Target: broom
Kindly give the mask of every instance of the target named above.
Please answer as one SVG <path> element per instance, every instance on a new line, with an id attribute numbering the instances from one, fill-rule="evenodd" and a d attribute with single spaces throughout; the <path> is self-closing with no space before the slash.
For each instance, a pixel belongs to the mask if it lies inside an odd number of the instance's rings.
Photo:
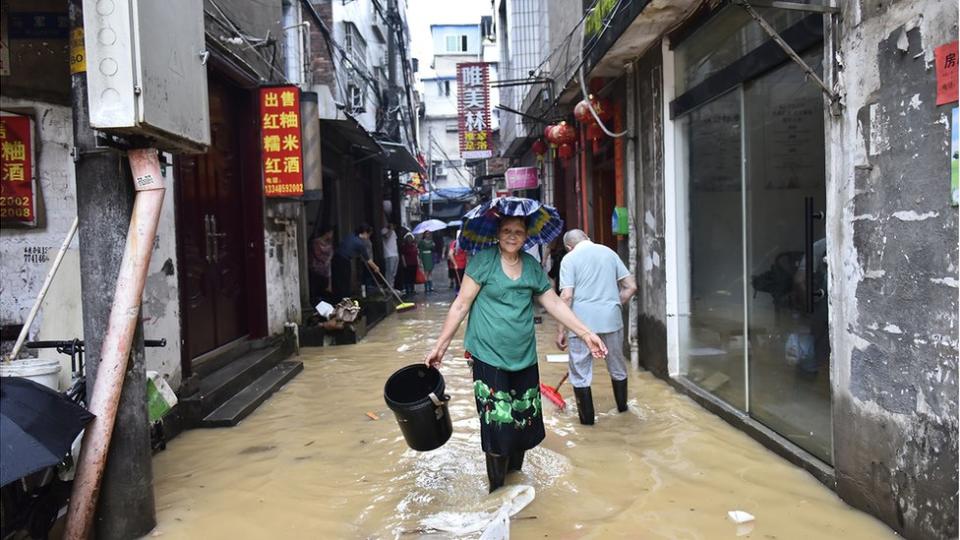
<path id="1" fill-rule="evenodd" d="M 398 303 L 395 307 L 396 312 L 404 312 L 416 308 L 416 303 L 404 302 L 402 299 L 388 282 L 379 270 L 374 270 L 367 265 L 363 265 L 375 276 L 374 280 L 381 292 L 386 297 L 385 290 L 381 287 L 380 282 L 375 278 L 379 277 L 391 292 L 397 301 Z"/>
<path id="2" fill-rule="evenodd" d="M 559 393 L 559 389 L 569 376 L 569 371 L 562 378 L 556 387 L 551 387 L 540 381 L 540 386 L 541 394 L 547 397 L 552 402 L 562 411 L 566 409 L 566 402 Z"/>

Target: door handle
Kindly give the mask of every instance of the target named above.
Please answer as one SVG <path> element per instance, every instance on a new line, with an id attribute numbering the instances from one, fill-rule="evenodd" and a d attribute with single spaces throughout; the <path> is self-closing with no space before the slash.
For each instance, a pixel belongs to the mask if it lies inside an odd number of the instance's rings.
<path id="1" fill-rule="evenodd" d="M 227 236 L 227 233 L 217 233 L 217 223 L 215 215 L 210 215 L 211 229 L 209 235 L 213 249 L 212 250 L 212 254 L 213 262 L 219 262 L 219 238 Z"/>
<path id="2" fill-rule="evenodd" d="M 805 266 L 804 270 L 805 284 L 805 308 L 808 313 L 813 313 L 815 301 L 821 299 L 825 296 L 825 292 L 821 289 L 813 290 L 814 266 L 814 220 L 824 220 L 824 212 L 815 212 L 814 207 L 814 201 L 813 197 L 804 197 L 804 258 Z"/>
<path id="3" fill-rule="evenodd" d="M 212 239 L 212 215 L 208 214 L 204 214 L 205 258 L 208 264 L 213 262 L 213 249 L 211 243 Z"/>

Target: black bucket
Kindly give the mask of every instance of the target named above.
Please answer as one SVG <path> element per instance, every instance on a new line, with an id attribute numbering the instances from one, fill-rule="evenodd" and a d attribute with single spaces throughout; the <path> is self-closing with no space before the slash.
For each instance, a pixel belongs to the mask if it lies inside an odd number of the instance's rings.
<path id="1" fill-rule="evenodd" d="M 444 379 L 438 370 L 422 364 L 414 364 L 396 371 L 387 381 L 384 388 L 384 397 L 387 405 L 394 413 L 408 446 L 416 451 L 429 451 L 441 447 L 452 435 L 452 424 L 447 405 L 450 397 L 444 394 Z"/>

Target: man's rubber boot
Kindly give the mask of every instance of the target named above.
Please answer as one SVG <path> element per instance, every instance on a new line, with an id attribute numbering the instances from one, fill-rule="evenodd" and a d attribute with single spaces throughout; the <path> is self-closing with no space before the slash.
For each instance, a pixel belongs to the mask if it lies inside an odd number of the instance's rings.
<path id="1" fill-rule="evenodd" d="M 486 453 L 486 465 L 489 483 L 489 492 L 491 493 L 503 485 L 505 480 L 510 460 L 509 456 L 502 456 Z"/>
<path id="2" fill-rule="evenodd" d="M 611 379 L 613 388 L 613 392 L 617 406 L 617 410 L 621 413 L 627 411 L 627 397 L 628 379 L 621 380 Z"/>
<path id="3" fill-rule="evenodd" d="M 512 472 L 516 471 L 520 471 L 522 467 L 524 459 L 525 451 L 517 451 L 511 453 L 509 457 L 509 465 L 508 470 Z"/>
<path id="4" fill-rule="evenodd" d="M 574 387 L 574 392 L 576 399 L 580 423 L 584 425 L 594 425 L 595 418 L 591 387 L 581 387 L 583 388 Z"/>

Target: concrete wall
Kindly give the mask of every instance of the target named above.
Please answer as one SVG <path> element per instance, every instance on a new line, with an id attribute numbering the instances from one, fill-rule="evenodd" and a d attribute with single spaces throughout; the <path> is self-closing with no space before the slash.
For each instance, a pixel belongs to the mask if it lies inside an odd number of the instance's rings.
<path id="1" fill-rule="evenodd" d="M 842 22 L 827 33 L 828 43 L 837 43 L 832 78 L 839 81 L 845 100 L 841 115 L 827 117 L 828 149 L 827 229 L 831 324 L 834 448 L 838 492 L 848 502 L 878 516 L 909 539 L 956 538 L 957 528 L 957 370 L 958 292 L 957 209 L 949 205 L 949 110 L 957 104 L 935 106 L 934 48 L 957 39 L 957 3 L 926 0 L 887 2 L 860 0 L 845 3 Z"/>
<path id="2" fill-rule="evenodd" d="M 33 229 L 2 228 L 0 235 L 0 325 L 23 324 L 76 214 L 75 169 L 70 153 L 72 145 L 72 123 L 70 107 L 36 101 L 20 100 L 2 97 L 0 105 L 4 110 L 29 114 L 36 119 L 37 163 L 37 202 L 39 226 Z M 145 289 L 142 315 L 145 337 L 151 339 L 167 338 L 167 347 L 146 350 L 146 368 L 166 375 L 174 388 L 180 385 L 179 308 L 178 288 L 175 274 L 176 262 L 172 168 L 166 168 L 167 192 Z M 49 340 L 83 338 L 79 255 L 79 239 L 74 237 L 28 336 L 29 340 Z M 42 350 L 38 356 L 61 359 L 61 387 L 70 382 L 70 359 L 51 350 Z"/>
<path id="3" fill-rule="evenodd" d="M 639 307 L 638 334 L 641 364 L 647 369 L 661 376 L 667 376 L 667 353 L 666 314 L 664 181 L 663 142 L 662 54 L 660 46 L 654 46 L 635 65 L 637 94 L 626 98 L 636 100 L 638 134 L 637 157 L 637 209 L 635 213 L 639 234 L 637 260 L 637 268 L 631 269 L 637 278 Z"/>
<path id="4" fill-rule="evenodd" d="M 265 251 L 267 312 L 267 328 L 270 335 L 282 333 L 286 322 L 301 323 L 301 316 L 299 249 L 297 230 L 297 223 L 303 206 L 298 202 L 285 202 L 267 201 L 265 216 L 264 247 Z"/>

